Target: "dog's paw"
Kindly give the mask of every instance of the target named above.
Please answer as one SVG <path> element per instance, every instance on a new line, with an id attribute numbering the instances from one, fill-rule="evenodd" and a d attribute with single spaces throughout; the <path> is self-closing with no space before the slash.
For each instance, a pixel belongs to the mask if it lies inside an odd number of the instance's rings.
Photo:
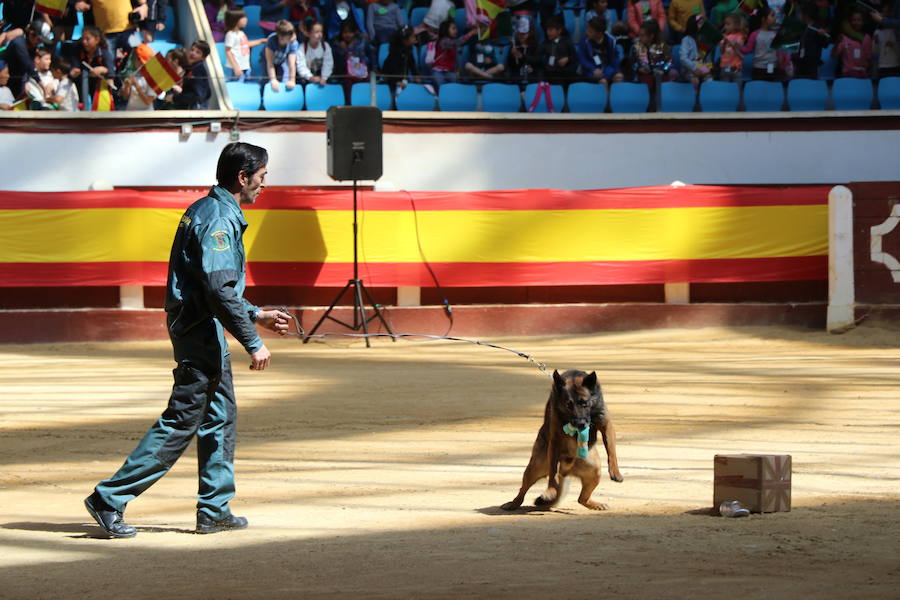
<path id="1" fill-rule="evenodd" d="M 536 497 L 534 502 L 535 506 L 540 507 L 549 507 L 555 504 L 557 498 L 557 494 L 548 490 L 539 496 Z"/>
<path id="2" fill-rule="evenodd" d="M 602 511 L 609 510 L 609 506 L 605 504 L 591 501 L 588 501 L 581 504 L 591 510 Z"/>
<path id="3" fill-rule="evenodd" d="M 510 511 L 515 510 L 521 506 L 521 501 L 517 502 L 515 500 L 503 504 L 500 506 L 501 510 Z"/>
<path id="4" fill-rule="evenodd" d="M 617 472 L 610 472 L 609 475 L 610 479 L 615 482 L 623 482 L 624 478 L 621 473 Z"/>

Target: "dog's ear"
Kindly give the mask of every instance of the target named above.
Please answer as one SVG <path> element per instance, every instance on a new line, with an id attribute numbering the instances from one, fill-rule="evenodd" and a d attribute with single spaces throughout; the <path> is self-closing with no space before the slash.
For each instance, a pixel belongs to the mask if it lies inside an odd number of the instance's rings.
<path id="1" fill-rule="evenodd" d="M 560 375 L 557 370 L 554 370 L 553 375 L 553 380 L 555 388 L 561 389 L 565 387 L 565 383 L 563 379 Z"/>
<path id="2" fill-rule="evenodd" d="M 596 372 L 592 372 L 583 378 L 582 382 L 582 386 L 591 390 L 595 389 L 597 386 L 597 377 Z"/>

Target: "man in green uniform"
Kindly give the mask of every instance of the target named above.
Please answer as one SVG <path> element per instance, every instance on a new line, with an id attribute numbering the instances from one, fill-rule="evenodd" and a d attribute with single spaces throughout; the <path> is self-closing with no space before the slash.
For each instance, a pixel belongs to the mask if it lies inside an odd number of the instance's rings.
<path id="1" fill-rule="evenodd" d="M 167 325 L 175 356 L 174 384 L 167 408 L 113 477 L 100 482 L 84 503 L 89 513 L 111 537 L 133 537 L 137 530 L 123 521 L 126 504 L 151 486 L 173 466 L 195 434 L 198 438 L 199 486 L 197 509 L 197 532 L 208 533 L 248 527 L 247 519 L 232 515 L 228 504 L 235 494 L 233 459 L 234 455 L 236 412 L 230 358 L 224 332 L 229 331 L 250 355 L 252 370 L 264 370 L 271 358 L 253 323 L 282 334 L 287 332 L 289 316 L 278 310 L 261 310 L 243 298 L 245 283 L 245 258 L 242 236 L 247 224 L 239 204 L 252 204 L 264 188 L 268 157 L 265 149 L 245 143 L 231 143 L 222 150 L 217 167 L 217 185 L 212 187 L 208 195 L 192 204 L 182 216 L 171 250 L 166 297 Z"/>

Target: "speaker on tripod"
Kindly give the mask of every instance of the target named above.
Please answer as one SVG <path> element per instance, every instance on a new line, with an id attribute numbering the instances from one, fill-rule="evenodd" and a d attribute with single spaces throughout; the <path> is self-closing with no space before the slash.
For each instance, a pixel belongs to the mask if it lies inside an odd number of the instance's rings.
<path id="1" fill-rule="evenodd" d="M 307 343 L 327 318 L 353 331 L 362 330 L 368 336 L 368 323 L 376 319 L 380 321 L 388 333 L 394 334 L 359 277 L 358 263 L 357 185 L 359 180 L 378 180 L 382 174 L 382 116 L 380 108 L 368 106 L 333 106 L 327 110 L 326 123 L 327 147 L 327 173 L 333 179 L 339 181 L 353 180 L 353 275 L 303 341 Z M 333 310 L 348 291 L 353 295 L 353 319 L 351 324 L 331 316 Z M 367 317 L 364 298 L 373 309 L 373 314 Z M 365 337 L 366 346 L 370 348 L 370 340 Z"/>

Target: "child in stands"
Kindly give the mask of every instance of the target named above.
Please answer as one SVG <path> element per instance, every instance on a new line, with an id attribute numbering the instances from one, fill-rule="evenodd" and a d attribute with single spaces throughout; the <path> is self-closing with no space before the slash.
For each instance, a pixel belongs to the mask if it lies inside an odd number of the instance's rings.
<path id="1" fill-rule="evenodd" d="M 113 57 L 104 35 L 97 26 L 84 27 L 80 42 L 73 42 L 63 46 L 62 54 L 70 60 L 72 66 L 70 77 L 77 79 L 83 76 L 83 69 L 90 69 L 86 73 L 87 77 L 88 95 L 93 98 L 99 78 L 112 78 L 115 74 L 115 67 Z"/>
<path id="2" fill-rule="evenodd" d="M 416 52 L 417 35 L 413 28 L 407 25 L 395 34 L 390 44 L 389 51 L 382 68 L 382 73 L 387 79 L 387 83 L 393 94 L 406 87 L 410 79 L 417 80 L 420 76 Z"/>
<path id="3" fill-rule="evenodd" d="M 742 82 L 743 60 L 742 48 L 746 42 L 746 34 L 744 30 L 744 20 L 740 14 L 733 13 L 726 16 L 724 20 L 723 38 L 719 44 L 721 56 L 719 62 L 719 81 Z"/>
<path id="4" fill-rule="evenodd" d="M 710 22 L 721 29 L 724 27 L 725 18 L 729 15 L 733 14 L 737 11 L 740 4 L 739 0 L 718 0 L 718 2 L 714 5 L 710 11 Z"/>
<path id="5" fill-rule="evenodd" d="M 548 82 L 567 85 L 573 81 L 576 75 L 577 61 L 574 46 L 566 31 L 563 18 L 559 15 L 555 15 L 546 21 L 546 39 L 541 45 L 541 67 L 543 80 Z"/>
<path id="6" fill-rule="evenodd" d="M 631 39 L 638 39 L 641 24 L 647 21 L 655 21 L 659 27 L 660 31 L 664 31 L 666 27 L 666 14 L 662 4 L 661 0 L 628 0 L 627 9 L 627 21 L 629 33 L 628 34 Z"/>
<path id="7" fill-rule="evenodd" d="M 683 81 L 692 83 L 695 87 L 699 87 L 700 83 L 712 79 L 712 64 L 708 60 L 707 53 L 701 50 L 697 40 L 700 29 L 703 25 L 705 18 L 701 15 L 692 15 L 688 20 L 680 46 L 679 59 L 678 63 Z"/>
<path id="8" fill-rule="evenodd" d="M 598 17 L 602 17 L 607 27 L 606 32 L 611 34 L 613 25 L 619 20 L 616 11 L 609 7 L 609 0 L 589 0 L 588 4 L 589 8 L 585 11 L 584 20 L 585 24 Z"/>
<path id="9" fill-rule="evenodd" d="M 815 5 L 811 2 L 805 2 L 800 7 L 800 17 L 807 25 L 801 36 L 798 51 L 794 57 L 795 73 L 796 78 L 818 79 L 819 67 L 822 63 L 821 59 L 822 51 L 830 39 L 826 31 L 817 26 L 814 21 L 817 10 Z"/>
<path id="10" fill-rule="evenodd" d="M 651 92 L 655 90 L 657 81 L 673 81 L 677 79 L 678 75 L 677 69 L 673 68 L 672 62 L 671 49 L 662 39 L 662 34 L 656 22 L 651 20 L 643 23 L 640 27 L 638 40 L 632 47 L 630 60 L 634 74 L 634 81 L 649 85 Z"/>
<path id="11" fill-rule="evenodd" d="M 464 66 L 465 72 L 474 79 L 491 80 L 503 73 L 505 69 L 505 65 L 498 62 L 497 46 L 495 41 L 489 40 L 482 41 L 478 40 L 472 45 L 469 52 L 469 59 Z"/>
<path id="12" fill-rule="evenodd" d="M 866 78 L 870 77 L 871 61 L 873 50 L 871 37 L 864 32 L 864 13 L 859 7 L 850 7 L 847 18 L 843 23 L 837 44 L 832 48 L 832 56 L 840 59 L 841 68 L 839 74 L 842 77 Z"/>
<path id="13" fill-rule="evenodd" d="M 521 20 L 518 24 L 506 63 L 506 70 L 510 78 L 523 84 L 539 80 L 541 58 L 534 31 L 531 27 L 529 20 Z"/>
<path id="14" fill-rule="evenodd" d="M 394 0 L 377 0 L 368 4 L 366 20 L 367 32 L 371 43 L 377 46 L 383 43 L 389 43 L 394 33 L 406 25 L 406 18 L 404 12 Z"/>
<path id="15" fill-rule="evenodd" d="M 452 20 L 447 20 L 442 23 L 439 29 L 438 36 L 434 43 L 434 57 L 431 66 L 431 74 L 437 86 L 447 82 L 454 82 L 458 79 L 457 70 L 457 49 L 467 42 L 478 33 L 474 28 L 462 36 L 458 36 L 458 29 L 456 23 Z"/>
<path id="16" fill-rule="evenodd" d="M 624 79 L 620 69 L 620 60 L 616 48 L 615 41 L 607 31 L 605 17 L 595 17 L 587 22 L 585 37 L 576 45 L 576 54 L 580 67 L 581 75 L 589 81 L 606 85 L 611 82 L 616 82 Z"/>
<path id="17" fill-rule="evenodd" d="M 29 99 L 30 108 L 37 110 L 54 110 L 56 107 L 52 100 L 56 86 L 56 81 L 51 72 L 52 53 L 47 48 L 39 47 L 35 49 L 33 60 L 34 72 L 25 80 L 25 93 Z"/>
<path id="18" fill-rule="evenodd" d="M 334 69 L 333 54 L 330 45 L 323 40 L 324 28 L 322 23 L 315 21 L 309 27 L 309 38 L 301 44 L 297 56 L 297 71 L 302 82 L 324 86 L 332 74 Z"/>
<path id="19" fill-rule="evenodd" d="M 9 87 L 7 85 L 10 78 L 10 73 L 7 63 L 0 57 L 0 110 L 10 110 L 15 102 L 15 98 Z"/>
<path id="20" fill-rule="evenodd" d="M 68 75 L 71 68 L 70 62 L 64 56 L 54 56 L 51 61 L 51 72 L 57 83 L 54 93 L 54 101 L 57 105 L 57 109 L 63 111 L 75 111 L 79 110 L 79 98 L 77 85 Z"/>
<path id="21" fill-rule="evenodd" d="M 273 92 L 280 92 L 280 82 L 286 79 L 285 85 L 288 90 L 292 90 L 296 84 L 296 75 L 297 55 L 299 47 L 294 31 L 293 25 L 287 20 L 282 20 L 277 23 L 274 33 L 268 36 L 264 51 L 260 57 L 260 62 Z"/>
<path id="22" fill-rule="evenodd" d="M 760 27 L 751 33 L 745 45 L 741 50 L 743 54 L 753 54 L 752 79 L 759 80 L 776 81 L 782 79 L 786 74 L 777 52 L 772 46 L 772 42 L 776 35 L 775 26 L 775 15 L 767 6 L 763 5 L 756 10 L 760 20 Z"/>
<path id="23" fill-rule="evenodd" d="M 877 73 L 879 78 L 895 76 L 900 76 L 900 49 L 897 31 L 892 27 L 883 27 L 875 30 L 874 37 L 875 53 L 878 57 L 877 68 Z M 892 9 L 890 4 L 886 4 L 882 9 L 885 14 L 892 14 Z"/>
<path id="24" fill-rule="evenodd" d="M 224 39 L 224 46 L 227 64 L 226 76 L 232 79 L 243 81 L 250 76 L 251 66 L 251 48 L 267 43 L 265 38 L 250 41 L 244 31 L 247 25 L 248 20 L 245 12 L 240 9 L 226 10 L 225 17 L 225 25 L 226 31 Z"/>

